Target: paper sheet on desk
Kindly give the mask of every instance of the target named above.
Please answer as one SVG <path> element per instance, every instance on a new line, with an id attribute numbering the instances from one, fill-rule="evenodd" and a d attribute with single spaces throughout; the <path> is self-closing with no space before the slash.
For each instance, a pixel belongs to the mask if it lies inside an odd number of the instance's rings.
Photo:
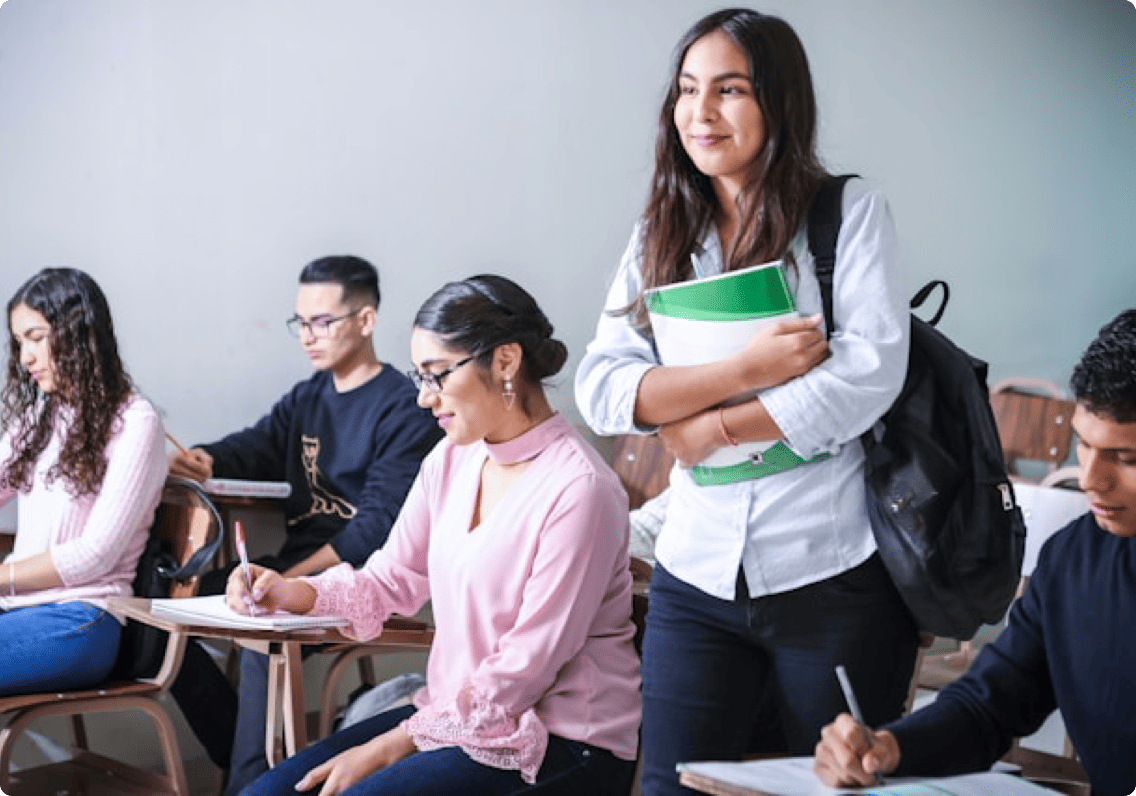
<path id="1" fill-rule="evenodd" d="M 738 762 L 703 762 L 679 764 L 679 771 L 688 771 L 726 783 L 743 787 L 768 796 L 832 796 L 836 794 L 875 794 L 879 796 L 1042 796 L 1054 792 L 1019 777 L 998 771 L 991 771 L 944 778 L 889 778 L 884 785 L 860 789 L 835 789 L 825 786 L 814 773 L 812 756 Z"/>

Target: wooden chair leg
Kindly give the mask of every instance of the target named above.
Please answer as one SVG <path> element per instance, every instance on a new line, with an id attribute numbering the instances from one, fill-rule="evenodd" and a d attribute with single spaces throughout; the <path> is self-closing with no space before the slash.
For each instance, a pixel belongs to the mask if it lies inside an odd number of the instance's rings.
<path id="1" fill-rule="evenodd" d="M 88 750 L 89 748 L 84 722 L 81 714 L 73 714 L 71 717 L 71 726 L 73 745 L 76 749 Z"/>

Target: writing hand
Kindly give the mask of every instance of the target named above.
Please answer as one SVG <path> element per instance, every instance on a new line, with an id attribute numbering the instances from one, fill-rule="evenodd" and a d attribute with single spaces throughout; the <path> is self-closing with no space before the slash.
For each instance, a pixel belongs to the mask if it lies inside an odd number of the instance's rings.
<path id="1" fill-rule="evenodd" d="M 876 775 L 888 775 L 896 769 L 900 761 L 900 750 L 897 739 L 889 730 L 871 732 L 871 746 L 865 736 L 864 729 L 850 714 L 842 713 L 833 722 L 822 729 L 821 738 L 815 749 L 814 770 L 818 777 L 829 787 L 866 787 L 876 784 Z"/>
<path id="2" fill-rule="evenodd" d="M 200 448 L 194 448 L 185 452 L 175 451 L 170 454 L 168 460 L 170 474 L 201 482 L 212 477 L 213 459 L 207 452 Z"/>

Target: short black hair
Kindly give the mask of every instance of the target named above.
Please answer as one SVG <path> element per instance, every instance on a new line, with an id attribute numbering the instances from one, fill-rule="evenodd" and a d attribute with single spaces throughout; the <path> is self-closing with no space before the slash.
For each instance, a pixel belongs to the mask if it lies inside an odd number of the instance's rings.
<path id="1" fill-rule="evenodd" d="M 306 265 L 301 272 L 299 280 L 300 284 L 336 283 L 342 287 L 344 304 L 359 301 L 378 309 L 381 298 L 377 269 L 365 259 L 352 255 L 331 255 L 314 260 Z"/>
<path id="2" fill-rule="evenodd" d="M 1074 370 L 1071 383 L 1075 399 L 1095 415 L 1125 423 L 1136 421 L 1136 309 L 1129 309 L 1122 312 L 1102 328 L 1096 338 L 1092 341 Z"/>

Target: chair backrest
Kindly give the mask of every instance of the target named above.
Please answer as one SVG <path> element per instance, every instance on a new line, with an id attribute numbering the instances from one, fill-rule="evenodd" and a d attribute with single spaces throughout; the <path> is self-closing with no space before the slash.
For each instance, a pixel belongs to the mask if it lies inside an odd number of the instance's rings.
<path id="1" fill-rule="evenodd" d="M 220 516 L 205 492 L 195 481 L 171 476 L 166 482 L 150 535 L 159 537 L 167 542 L 179 568 L 217 539 L 221 532 Z M 190 597 L 196 594 L 200 576 L 196 575 L 183 581 L 171 580 L 168 596 L 172 598 Z"/>
<path id="2" fill-rule="evenodd" d="M 655 435 L 619 435 L 615 441 L 612 466 L 620 478 L 628 494 L 630 508 L 635 509 L 667 488 L 669 481 L 669 474 L 674 462 L 674 457 L 665 447 L 662 441 Z"/>
<path id="3" fill-rule="evenodd" d="M 1027 461 L 1040 462 L 1046 472 L 1052 472 L 1061 466 L 1069 456 L 1072 439 L 1071 419 L 1076 403 L 1063 397 L 1062 389 L 1051 383 L 1040 379 L 1007 379 L 991 388 L 991 404 L 1002 442 L 1003 452 L 1008 471 L 1013 475 L 1022 476 L 1021 463 Z"/>

